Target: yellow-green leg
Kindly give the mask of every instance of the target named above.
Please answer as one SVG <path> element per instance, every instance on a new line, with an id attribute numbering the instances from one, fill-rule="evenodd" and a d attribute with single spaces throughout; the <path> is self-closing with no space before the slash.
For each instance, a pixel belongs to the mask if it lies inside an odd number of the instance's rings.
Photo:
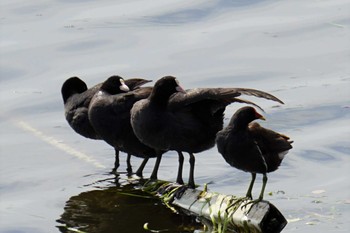
<path id="1" fill-rule="evenodd" d="M 261 192 L 259 196 L 259 199 L 257 200 L 261 200 L 259 201 L 263 200 L 264 193 L 268 178 L 267 177 L 266 173 L 264 173 L 263 176 L 263 182 Z"/>
<path id="2" fill-rule="evenodd" d="M 256 177 L 256 173 L 251 173 L 252 178 L 248 189 L 247 192 L 246 197 L 250 198 L 251 200 L 252 198 L 252 190 Z"/>
<path id="3" fill-rule="evenodd" d="M 268 178 L 267 177 L 266 173 L 264 173 L 263 176 L 263 182 L 261 191 L 258 199 L 250 201 L 246 203 L 242 206 L 242 208 L 247 206 L 248 204 L 252 204 L 254 205 L 259 202 L 263 200 L 264 193 Z M 248 197 L 249 191 L 251 195 L 251 190 L 253 186 L 254 181 L 256 176 L 256 174 L 252 173 L 252 181 L 248 189 L 247 196 Z"/>

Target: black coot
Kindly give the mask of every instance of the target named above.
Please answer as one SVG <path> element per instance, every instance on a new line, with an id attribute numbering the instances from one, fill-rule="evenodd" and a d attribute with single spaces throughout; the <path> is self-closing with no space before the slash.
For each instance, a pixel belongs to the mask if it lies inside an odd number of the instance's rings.
<path id="1" fill-rule="evenodd" d="M 93 127 L 96 131 L 106 142 L 117 150 L 119 150 L 135 156 L 144 158 L 145 159 L 136 173 L 137 175 L 142 176 L 142 172 L 145 165 L 150 157 L 156 157 L 156 153 L 155 150 L 141 143 L 135 135 L 131 127 L 130 120 L 130 110 L 135 102 L 148 97 L 152 91 L 152 87 L 144 87 L 131 91 L 129 91 L 128 87 L 120 76 L 112 76 L 105 81 L 92 99 L 89 108 L 89 119 Z"/>
<path id="2" fill-rule="evenodd" d="M 150 96 L 146 99 L 136 102 L 131 111 L 131 120 L 133 129 L 137 137 L 145 144 L 158 150 L 174 150 L 179 152 L 179 158 L 178 181 L 182 179 L 182 163 L 181 152 L 188 152 L 190 156 L 190 172 L 188 186 L 194 189 L 194 169 L 195 159 L 193 153 L 197 153 L 208 149 L 214 146 L 216 134 L 223 126 L 223 120 L 225 107 L 232 102 L 237 102 L 252 103 L 247 101 L 236 98 L 242 94 L 252 95 L 276 101 L 282 103 L 279 99 L 267 93 L 258 90 L 239 88 L 199 88 L 185 91 L 180 87 L 176 78 L 171 76 L 166 76 L 157 81 Z M 161 154 L 158 154 L 156 164 L 151 176 L 151 178 L 156 179 L 159 165 L 161 158 Z"/>
<path id="3" fill-rule="evenodd" d="M 61 91 L 63 99 L 65 111 L 65 117 L 67 121 L 73 130 L 79 134 L 85 137 L 92 139 L 100 139 L 99 135 L 95 131 L 92 127 L 89 121 L 88 116 L 88 107 L 92 98 L 102 84 L 99 84 L 89 89 L 88 90 L 87 86 L 84 81 L 77 77 L 72 77 L 67 79 L 62 86 Z"/>
<path id="4" fill-rule="evenodd" d="M 292 141 L 286 136 L 262 127 L 257 123 L 252 121 L 259 119 L 264 119 L 253 107 L 242 107 L 234 114 L 226 128 L 217 133 L 217 137 L 216 139 L 218 150 L 222 155 L 228 164 L 238 169 L 252 173 L 252 179 L 246 195 L 248 198 L 252 199 L 252 189 L 257 173 L 263 174 L 263 184 L 260 195 L 258 200 L 262 200 L 267 181 L 267 177 L 266 173 L 275 171 L 281 163 L 285 155 L 292 147 L 291 145 Z"/>
<path id="5" fill-rule="evenodd" d="M 102 83 L 96 85 L 88 89 L 86 83 L 77 77 L 71 77 L 64 82 L 61 89 L 61 92 L 63 99 L 65 111 L 65 117 L 67 121 L 73 130 L 77 133 L 87 138 L 94 139 L 102 139 L 96 132 L 93 128 L 88 118 L 88 109 L 91 99 L 100 88 Z M 144 84 L 149 81 L 142 79 L 136 78 L 126 80 L 126 85 L 128 85 L 130 89 L 136 89 L 140 86 Z M 114 170 L 118 169 L 119 163 L 119 151 L 116 149 L 115 154 L 116 157 Z"/>

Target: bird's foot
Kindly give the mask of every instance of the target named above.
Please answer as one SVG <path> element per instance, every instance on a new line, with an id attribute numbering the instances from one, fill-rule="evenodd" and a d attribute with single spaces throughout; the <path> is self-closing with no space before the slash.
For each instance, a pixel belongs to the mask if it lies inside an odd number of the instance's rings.
<path id="1" fill-rule="evenodd" d="M 142 171 L 138 171 L 134 174 L 137 176 L 141 178 L 143 178 L 143 172 Z"/>
<path id="2" fill-rule="evenodd" d="M 180 186 L 175 185 L 177 184 L 171 183 L 164 183 L 164 184 L 160 186 L 157 190 L 157 194 L 158 193 L 162 195 L 166 193 L 173 193 L 173 190 L 175 190 Z"/>
<path id="3" fill-rule="evenodd" d="M 127 171 L 127 175 L 130 176 L 133 174 L 133 171 L 131 167 L 129 167 L 125 170 Z"/>
<path id="4" fill-rule="evenodd" d="M 137 176 L 141 178 L 143 178 L 143 168 L 141 165 L 137 170 L 135 174 Z"/>
<path id="5" fill-rule="evenodd" d="M 184 185 L 184 183 L 183 179 L 178 177 L 176 181 L 177 184 Z"/>
<path id="6" fill-rule="evenodd" d="M 253 200 L 249 201 L 243 205 L 242 204 L 241 209 L 245 208 L 248 206 L 246 205 L 251 205 L 251 207 L 262 201 L 262 198 L 260 198 Z"/>
<path id="7" fill-rule="evenodd" d="M 117 169 L 118 168 L 113 168 L 111 172 L 109 173 L 114 174 L 118 174 Z"/>
<path id="8" fill-rule="evenodd" d="M 183 185 L 178 188 L 177 189 L 174 194 L 174 198 L 178 199 L 182 199 L 181 198 L 185 192 L 186 190 L 190 188 L 188 185 Z"/>
<path id="9" fill-rule="evenodd" d="M 230 204 L 226 209 L 226 213 L 228 213 L 228 210 L 233 207 L 235 207 L 235 211 L 237 209 L 242 202 L 245 202 L 252 199 L 248 197 L 239 197 L 241 198 L 236 198 L 232 199 L 233 203 Z"/>
<path id="10" fill-rule="evenodd" d="M 197 185 L 193 182 L 189 182 L 187 185 L 188 188 L 193 189 L 197 189 L 195 188 L 199 186 Z"/>

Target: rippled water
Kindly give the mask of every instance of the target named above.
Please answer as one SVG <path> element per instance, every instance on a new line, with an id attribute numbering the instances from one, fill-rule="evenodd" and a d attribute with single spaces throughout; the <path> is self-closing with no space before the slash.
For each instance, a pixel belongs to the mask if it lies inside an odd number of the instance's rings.
<path id="1" fill-rule="evenodd" d="M 70 76 L 79 76 L 91 86 L 114 74 L 130 77 L 143 77 L 155 80 L 169 74 L 176 76 L 185 88 L 230 86 L 255 88 L 270 92 L 283 100 L 286 104 L 281 106 L 269 101 L 249 98 L 264 108 L 267 121 L 260 124 L 291 136 L 295 146 L 286 157 L 279 170 L 269 175 L 265 199 L 272 202 L 289 221 L 283 232 L 348 232 L 350 212 L 349 156 L 350 152 L 350 93 L 350 43 L 350 5 L 347 0 L 331 1 L 190 1 L 151 1 L 146 4 L 142 1 L 45 1 L 36 2 L 16 0 L 0 2 L 0 99 L 1 103 L 0 118 L 0 232 L 66 232 L 68 227 L 95 232 L 142 232 L 143 223 L 149 222 L 152 229 L 168 229 L 172 232 L 194 232 L 202 227 L 191 217 L 173 213 L 156 199 L 124 195 L 129 192 L 140 194 L 135 187 L 124 182 L 115 182 L 114 177 L 108 173 L 113 165 L 113 149 L 103 142 L 89 140 L 75 134 L 65 121 L 60 91 L 62 83 Z M 214 148 L 197 155 L 196 182 L 202 186 L 208 182 L 210 191 L 244 196 L 251 175 L 229 167 Z M 164 156 L 158 177 L 164 180 L 175 180 L 177 156 L 171 152 Z M 225 124 L 240 105 L 234 104 L 227 108 Z M 258 195 L 262 178 L 258 176 L 253 194 Z M 150 160 L 144 175 L 150 174 L 154 160 Z M 139 159 L 133 158 L 134 168 L 140 163 Z M 188 167 L 187 163 L 183 174 L 187 179 Z M 89 157 L 77 157 L 80 151 Z M 125 163 L 121 163 L 120 171 L 126 169 Z"/>

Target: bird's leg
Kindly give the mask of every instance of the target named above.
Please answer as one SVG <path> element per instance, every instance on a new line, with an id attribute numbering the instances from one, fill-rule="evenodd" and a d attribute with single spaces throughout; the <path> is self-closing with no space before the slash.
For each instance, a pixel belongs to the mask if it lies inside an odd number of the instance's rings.
<path id="1" fill-rule="evenodd" d="M 177 190 L 174 196 L 178 199 L 180 199 L 184 193 L 188 188 L 195 189 L 194 174 L 195 158 L 193 154 L 194 153 L 189 153 L 190 157 L 189 161 L 190 165 L 190 171 L 188 184 L 181 187 Z M 179 156 L 180 157 L 180 153 Z M 178 159 L 180 160 L 180 158 Z"/>
<path id="2" fill-rule="evenodd" d="M 190 157 L 189 161 L 190 165 L 190 171 L 189 176 L 188 187 L 192 189 L 195 189 L 194 174 L 195 161 L 195 157 L 194 157 L 193 153 L 189 153 Z"/>
<path id="3" fill-rule="evenodd" d="M 179 184 L 184 184 L 182 176 L 183 168 L 184 157 L 181 151 L 178 151 L 178 162 L 179 160 L 178 172 L 176 182 Z"/>
<path id="4" fill-rule="evenodd" d="M 247 198 L 252 199 L 252 190 L 256 177 L 256 173 L 251 173 L 252 178 L 248 189 L 247 192 L 246 197 L 249 197 Z"/>
<path id="5" fill-rule="evenodd" d="M 140 177 L 144 176 L 143 175 L 143 172 L 144 168 L 147 163 L 149 159 L 148 157 L 145 157 L 141 164 L 136 172 L 136 175 Z"/>
<path id="6" fill-rule="evenodd" d="M 252 206 L 263 200 L 263 197 L 266 185 L 268 179 L 266 173 L 264 173 L 263 176 L 263 183 L 262 187 L 261 192 L 258 199 L 254 200 L 252 200 L 244 204 L 241 208 L 242 208 L 248 205 L 248 204 L 252 204 Z"/>
<path id="7" fill-rule="evenodd" d="M 243 202 L 243 201 L 252 200 L 252 190 L 256 177 L 256 173 L 251 173 L 252 178 L 246 194 L 246 197 L 243 197 L 235 199 L 233 203 L 229 205 L 226 209 L 226 212 L 232 207 L 236 206 Z M 241 209 L 247 205 L 248 203 L 252 203 L 250 202 L 249 202 L 245 204 L 241 207 Z M 238 208 L 237 206 L 236 208 Z"/>
<path id="8" fill-rule="evenodd" d="M 259 199 L 257 200 L 261 200 L 259 201 L 263 200 L 264 193 L 268 178 L 267 177 L 266 173 L 264 173 L 263 176 L 263 182 L 261 192 L 259 196 Z"/>
<path id="9" fill-rule="evenodd" d="M 151 180 L 157 180 L 157 176 L 159 167 L 162 157 L 162 153 L 160 151 L 159 153 L 158 151 L 157 156 L 156 162 L 154 168 L 150 177 Z"/>
<path id="10" fill-rule="evenodd" d="M 131 158 L 131 154 L 129 152 L 127 155 L 127 174 L 131 174 L 132 172 Z"/>
<path id="11" fill-rule="evenodd" d="M 119 166 L 120 165 L 119 160 L 119 150 L 115 149 L 115 158 L 114 167 L 112 171 L 114 173 L 116 173 Z"/>

